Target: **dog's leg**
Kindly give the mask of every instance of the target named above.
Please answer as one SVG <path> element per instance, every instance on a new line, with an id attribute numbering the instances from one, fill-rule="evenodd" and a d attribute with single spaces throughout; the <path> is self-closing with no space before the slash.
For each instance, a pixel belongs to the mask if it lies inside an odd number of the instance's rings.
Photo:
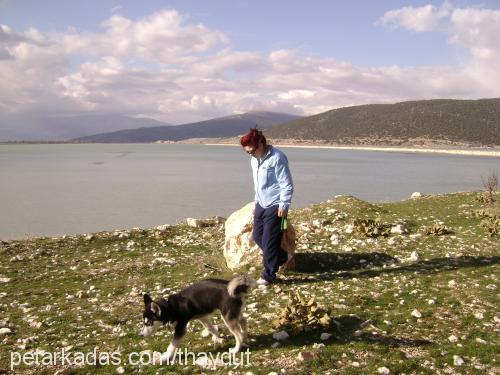
<path id="1" fill-rule="evenodd" d="M 242 340 L 243 344 L 247 344 L 248 333 L 247 330 L 247 320 L 242 316 L 244 315 L 240 315 L 239 319 L 239 323 L 242 335 Z"/>
<path id="2" fill-rule="evenodd" d="M 240 351 L 242 344 L 243 340 L 242 339 L 242 334 L 240 330 L 238 318 L 234 318 L 232 319 L 228 316 L 229 314 L 226 316 L 222 315 L 223 320 L 228 329 L 233 335 L 235 337 L 236 343 L 235 347 L 231 349 L 230 350 L 230 351 L 235 353 Z"/>
<path id="3" fill-rule="evenodd" d="M 161 363 L 173 363 L 172 360 L 174 357 L 177 348 L 180 344 L 186 332 L 187 322 L 177 322 L 174 333 L 174 337 L 172 341 L 169 345 L 166 352 L 162 354 L 161 359 Z"/>
<path id="4" fill-rule="evenodd" d="M 223 339 L 220 337 L 216 328 L 211 322 L 209 318 L 210 317 L 202 317 L 204 318 L 199 318 L 200 323 L 201 322 L 205 329 L 207 329 L 212 335 L 212 340 L 216 343 L 222 343 Z"/>

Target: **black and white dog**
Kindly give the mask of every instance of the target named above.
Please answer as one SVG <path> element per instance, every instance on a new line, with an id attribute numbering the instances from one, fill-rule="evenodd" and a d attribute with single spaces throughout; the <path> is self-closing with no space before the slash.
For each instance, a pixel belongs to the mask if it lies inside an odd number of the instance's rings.
<path id="1" fill-rule="evenodd" d="M 170 295 L 167 300 L 162 298 L 154 301 L 148 294 L 144 294 L 145 309 L 143 314 L 144 324 L 140 334 L 145 337 L 152 335 L 161 325 L 170 323 L 175 324 L 174 338 L 161 358 L 162 361 L 171 360 L 185 333 L 188 323 L 195 319 L 199 320 L 210 333 L 215 342 L 223 342 L 208 316 L 216 310 L 220 310 L 224 323 L 235 338 L 237 344 L 230 350 L 237 353 L 245 343 L 247 338 L 247 323 L 243 315 L 243 311 L 245 304 L 245 297 L 256 285 L 255 280 L 245 275 L 239 275 L 234 277 L 229 281 L 217 279 L 208 279 L 200 281 L 189 286 L 178 293 Z"/>

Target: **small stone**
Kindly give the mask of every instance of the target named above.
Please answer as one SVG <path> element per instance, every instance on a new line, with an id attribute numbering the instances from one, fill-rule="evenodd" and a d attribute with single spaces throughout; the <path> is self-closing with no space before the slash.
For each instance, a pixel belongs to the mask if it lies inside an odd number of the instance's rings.
<path id="1" fill-rule="evenodd" d="M 419 259 L 419 255 L 417 251 L 414 251 L 410 254 L 409 261 L 418 261 Z"/>
<path id="2" fill-rule="evenodd" d="M 6 277 L 0 277 L 0 284 L 5 283 L 11 282 L 10 281 L 11 279 Z"/>
<path id="3" fill-rule="evenodd" d="M 352 366 L 357 368 L 360 367 L 360 363 L 356 361 L 355 361 L 351 363 Z"/>
<path id="4" fill-rule="evenodd" d="M 456 285 L 457 285 L 455 280 L 450 280 L 448 283 L 449 286 L 452 287 L 456 287 Z"/>
<path id="5" fill-rule="evenodd" d="M 0 336 L 7 335 L 7 334 L 11 334 L 13 332 L 8 328 L 1 328 L 0 331 Z"/>
<path id="6" fill-rule="evenodd" d="M 117 374 L 121 375 L 125 373 L 125 369 L 124 368 L 120 366 L 120 367 L 117 368 L 116 371 Z"/>
<path id="7" fill-rule="evenodd" d="M 455 366 L 461 366 L 465 363 L 464 359 L 461 356 L 455 355 L 453 357 L 453 362 Z"/>
<path id="8" fill-rule="evenodd" d="M 413 192 L 415 193 L 412 193 L 410 198 L 413 199 L 417 198 L 421 198 L 423 196 L 422 193 L 418 192 Z"/>
<path id="9" fill-rule="evenodd" d="M 381 367 L 377 368 L 377 373 L 380 374 L 386 375 L 390 374 L 390 370 L 386 367 Z"/>
<path id="10" fill-rule="evenodd" d="M 484 319 L 484 317 L 483 313 L 479 312 L 475 313 L 474 316 L 475 318 L 480 320 Z"/>
<path id="11" fill-rule="evenodd" d="M 487 341 L 484 340 L 480 338 L 476 338 L 476 339 L 475 341 L 481 344 L 487 344 Z"/>
<path id="12" fill-rule="evenodd" d="M 289 336 L 289 334 L 285 331 L 281 331 L 279 332 L 273 333 L 273 337 L 274 339 L 279 341 L 286 340 Z"/>
<path id="13" fill-rule="evenodd" d="M 449 341 L 453 343 L 459 342 L 457 341 L 459 340 L 457 336 L 453 335 L 450 335 L 448 338 Z"/>
<path id="14" fill-rule="evenodd" d="M 205 338 L 209 336 L 210 336 L 211 333 L 206 329 L 203 329 L 201 333 L 201 336 Z"/>
<path id="15" fill-rule="evenodd" d="M 325 341 L 331 338 L 332 336 L 332 334 L 328 333 L 322 333 L 320 337 L 320 340 Z"/>
<path id="16" fill-rule="evenodd" d="M 415 310 L 412 311 L 411 316 L 415 317 L 416 318 L 421 318 L 422 316 L 421 312 L 415 309 Z"/>
<path id="17" fill-rule="evenodd" d="M 436 300 L 434 299 L 429 299 L 428 302 L 429 305 L 434 305 L 436 302 Z"/>
<path id="18" fill-rule="evenodd" d="M 406 230 L 403 224 L 397 224 L 391 228 L 391 233 L 394 234 L 403 234 L 407 231 Z"/>

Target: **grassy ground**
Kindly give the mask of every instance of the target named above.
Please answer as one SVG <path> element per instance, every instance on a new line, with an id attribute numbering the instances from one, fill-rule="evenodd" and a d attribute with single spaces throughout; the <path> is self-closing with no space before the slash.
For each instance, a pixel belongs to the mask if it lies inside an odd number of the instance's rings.
<path id="1" fill-rule="evenodd" d="M 298 232 L 297 269 L 283 276 L 279 284 L 267 290 L 257 290 L 249 297 L 247 310 L 250 330 L 250 366 L 242 368 L 218 367 L 214 370 L 195 365 L 144 366 L 125 363 L 131 352 L 164 351 L 172 334 L 171 328 L 165 327 L 147 341 L 138 336 L 143 305 L 142 294 L 149 291 L 155 298 L 176 291 L 193 281 L 206 277 L 231 277 L 222 257 L 223 227 L 192 228 L 182 224 L 167 228 L 103 233 L 54 239 L 49 238 L 14 241 L 0 246 L 0 330 L 11 331 L 0 335 L 0 374 L 9 370 L 13 351 L 23 355 L 37 350 L 40 363 L 45 358 L 45 365 L 18 365 L 14 373 L 108 374 L 117 372 L 153 374 L 184 373 L 290 373 L 332 374 L 403 373 L 408 374 L 499 373 L 498 364 L 500 316 L 498 296 L 499 236 L 489 236 L 481 222 L 485 207 L 490 216 L 498 214 L 498 206 L 478 200 L 479 192 L 427 197 L 400 202 L 374 205 L 345 195 L 305 209 L 291 211 L 290 217 Z M 278 328 L 272 323 L 289 301 L 289 294 L 297 292 L 306 297 L 315 296 L 319 306 L 330 310 L 334 320 L 329 327 L 312 327 L 306 332 L 294 332 L 290 327 Z M 202 324 L 192 323 L 182 346 L 193 352 L 221 353 L 234 345 L 234 341 L 216 316 L 221 332 L 227 339 L 224 344 L 214 344 L 201 336 Z M 354 219 L 378 218 L 384 223 L 405 225 L 409 233 L 370 237 L 352 228 Z M 96 347 L 103 365 L 51 365 L 46 352 L 61 352 L 63 348 L 70 353 L 92 353 Z M 446 226 L 448 233 L 443 235 L 424 235 L 422 228 L 434 225 Z M 287 340 L 277 342 L 272 334 L 283 329 L 291 335 Z M 313 360 L 299 360 L 300 355 L 312 354 Z M 331 338 L 322 341 L 321 333 L 331 333 Z M 106 359 L 103 355 L 115 352 L 115 357 Z M 249 271 L 258 276 L 259 267 Z"/>

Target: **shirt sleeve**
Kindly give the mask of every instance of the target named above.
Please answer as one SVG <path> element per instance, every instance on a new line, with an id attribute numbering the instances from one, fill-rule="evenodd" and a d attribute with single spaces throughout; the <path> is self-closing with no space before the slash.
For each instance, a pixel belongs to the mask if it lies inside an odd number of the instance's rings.
<path id="1" fill-rule="evenodd" d="M 287 157 L 283 155 L 278 160 L 275 171 L 277 180 L 280 188 L 280 199 L 279 208 L 283 209 L 288 210 L 290 206 L 293 193 L 293 183 L 291 173 L 289 169 Z"/>

